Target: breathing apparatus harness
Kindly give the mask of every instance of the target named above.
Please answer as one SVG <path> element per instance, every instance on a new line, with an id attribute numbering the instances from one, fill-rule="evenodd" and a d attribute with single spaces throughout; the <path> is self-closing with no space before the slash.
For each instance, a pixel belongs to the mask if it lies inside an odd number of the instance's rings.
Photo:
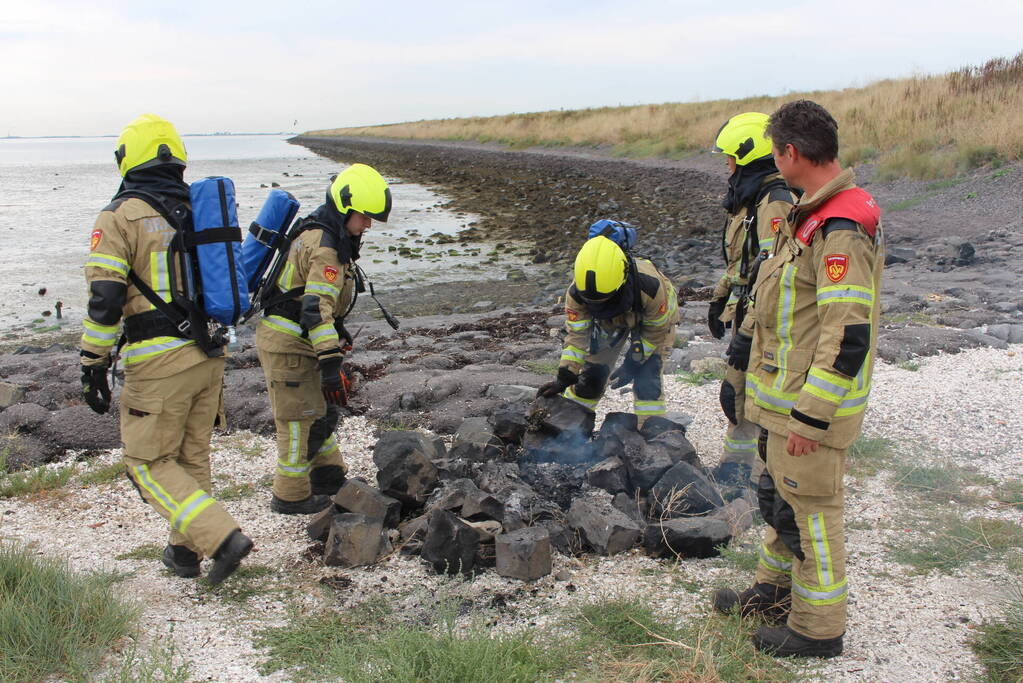
<path id="1" fill-rule="evenodd" d="M 301 302 L 295 299 L 304 292 L 304 284 L 273 296 L 264 295 L 266 301 L 253 307 L 242 320 L 243 323 L 261 310 L 268 314 L 279 315 L 301 326 Z M 313 229 L 331 231 L 331 227 L 324 223 L 308 217 L 300 220 L 287 236 L 281 239 L 279 257 L 271 266 L 265 281 L 271 284 L 275 283 L 286 261 L 290 246 L 302 232 Z M 359 294 L 369 290 L 370 296 L 378 306 L 385 320 L 392 329 L 397 330 L 401 322 L 390 314 L 376 296 L 374 286 L 365 273 L 353 260 L 355 285 L 351 303 L 340 317 L 343 321 L 356 305 Z M 339 334 L 346 337 L 348 332 L 342 332 L 343 323 L 337 323 L 336 328 L 340 325 Z M 303 329 L 302 338 L 308 337 L 308 331 Z"/>

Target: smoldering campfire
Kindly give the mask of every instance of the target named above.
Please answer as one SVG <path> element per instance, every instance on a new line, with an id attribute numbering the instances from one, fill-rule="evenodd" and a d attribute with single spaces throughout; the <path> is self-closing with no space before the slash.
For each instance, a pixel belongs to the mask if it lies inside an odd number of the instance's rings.
<path id="1" fill-rule="evenodd" d="M 308 536 L 323 543 L 323 561 L 330 566 L 354 567 L 373 564 L 394 551 L 420 556 L 439 573 L 472 574 L 493 566 L 500 575 L 531 581 L 552 572 L 552 551 L 573 555 L 589 552 L 612 556 L 639 545 L 652 557 L 700 558 L 713 556 L 737 533 L 750 525 L 754 500 L 749 484 L 749 469 L 726 463 L 710 471 L 703 467 L 682 425 L 662 417 L 652 417 L 638 430 L 635 414 L 610 413 L 595 433 L 593 412 L 558 396 L 534 401 L 532 405 L 510 404 L 487 418 L 465 418 L 449 449 L 440 438 L 412 431 L 384 431 L 374 448 L 373 459 L 378 469 L 376 488 L 361 479 L 348 479 L 334 498 L 334 505 L 316 516 L 308 525 Z"/>

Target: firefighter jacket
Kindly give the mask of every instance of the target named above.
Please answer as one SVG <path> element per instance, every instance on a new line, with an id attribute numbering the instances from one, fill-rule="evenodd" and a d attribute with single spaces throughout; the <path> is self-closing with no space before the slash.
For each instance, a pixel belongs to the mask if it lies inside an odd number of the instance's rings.
<path id="1" fill-rule="evenodd" d="M 870 389 L 880 308 L 879 298 L 884 246 L 879 207 L 870 195 L 853 184 L 853 172 L 847 169 L 812 196 L 801 199 L 776 238 L 772 257 L 762 264 L 754 287 L 752 312 L 743 327 L 746 333 L 752 328 L 753 342 L 746 382 L 746 418 L 770 430 L 782 434 L 792 432 L 834 448 L 847 448 L 859 434 Z"/>
<path id="2" fill-rule="evenodd" d="M 566 334 L 560 364 L 578 375 L 587 357 L 596 351 L 601 339 L 607 340 L 617 337 L 625 340 L 634 328 L 638 328 L 642 342 L 644 361 L 668 344 L 678 319 L 678 301 L 675 289 L 670 280 L 658 270 L 649 260 L 636 258 L 635 262 L 638 275 L 638 286 L 641 303 L 638 312 L 631 307 L 627 312 L 607 319 L 595 319 L 575 293 L 574 285 L 570 286 L 566 295 Z M 631 280 L 624 286 L 634 286 Z"/>
<path id="3" fill-rule="evenodd" d="M 99 214 L 91 235 L 90 254 L 85 264 L 85 274 L 90 296 L 81 341 L 82 363 L 88 365 L 105 364 L 120 335 L 119 329 L 122 315 L 129 324 L 138 315 L 161 316 L 147 298 L 128 279 L 131 270 L 167 302 L 171 300 L 168 247 L 176 231 L 158 211 L 140 198 L 116 199 Z M 207 355 L 189 338 L 162 334 L 137 341 L 130 340 L 121 353 L 126 375 L 139 379 L 157 379 L 177 374 L 207 359 Z M 175 269 L 176 282 L 181 282 L 180 273 Z"/>
<path id="4" fill-rule="evenodd" d="M 286 263 L 277 281 L 277 287 L 280 294 L 296 290 L 295 296 L 279 305 L 268 308 L 257 330 L 256 342 L 259 348 L 267 352 L 300 354 L 323 360 L 343 356 L 335 321 L 347 314 L 355 294 L 356 270 L 354 259 L 356 248 L 347 234 L 325 226 L 304 229 L 291 245 Z"/>
<path id="5" fill-rule="evenodd" d="M 748 269 L 760 251 L 771 252 L 776 234 L 784 223 L 796 199 L 789 188 L 780 183 L 781 175 L 776 172 L 763 177 L 760 190 L 768 189 L 755 204 L 756 214 L 751 216 L 750 204 L 742 205 L 733 213 L 727 214 L 723 237 L 722 247 L 727 269 L 716 285 L 712 295 L 713 300 L 728 297 L 724 313 L 719 318 L 724 323 L 734 319 L 739 296 L 738 289 L 748 284 Z M 753 250 L 748 230 L 754 223 L 757 235 L 757 248 Z"/>

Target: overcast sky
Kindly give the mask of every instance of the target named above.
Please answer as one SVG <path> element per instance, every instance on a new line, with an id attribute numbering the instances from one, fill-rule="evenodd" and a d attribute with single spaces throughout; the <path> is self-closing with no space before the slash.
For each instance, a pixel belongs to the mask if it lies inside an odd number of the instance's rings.
<path id="1" fill-rule="evenodd" d="M 432 0 L 377 2 L 274 0 L 172 2 L 144 0 L 3 0 L 0 6 L 0 135 L 115 134 L 133 117 L 149 110 L 172 120 L 181 132 L 300 130 L 436 118 L 596 106 L 714 99 L 862 85 L 881 78 L 940 72 L 1023 51 L 1023 0 L 941 0 L 785 1 L 527 0 L 461 3 Z"/>

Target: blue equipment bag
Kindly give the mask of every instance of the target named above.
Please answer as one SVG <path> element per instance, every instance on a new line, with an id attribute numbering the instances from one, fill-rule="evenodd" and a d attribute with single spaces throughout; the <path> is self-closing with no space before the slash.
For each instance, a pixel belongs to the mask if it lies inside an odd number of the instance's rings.
<path id="1" fill-rule="evenodd" d="M 248 308 L 249 298 L 246 276 L 243 267 L 241 236 L 237 218 L 234 183 L 227 177 L 208 177 L 191 183 L 190 193 L 194 234 L 191 238 L 198 261 L 203 308 L 207 316 L 226 326 L 233 326 Z"/>
<path id="2" fill-rule="evenodd" d="M 637 229 L 627 222 L 608 219 L 601 219 L 590 225 L 588 232 L 588 238 L 592 239 L 597 236 L 603 236 L 607 237 L 613 241 L 625 251 L 629 251 L 637 243 Z"/>
<path id="3" fill-rule="evenodd" d="M 276 252 L 280 247 L 288 229 L 298 212 L 300 205 L 293 195 L 281 189 L 271 189 L 258 215 L 250 227 L 242 246 L 242 257 L 243 269 L 247 276 L 247 290 L 254 294 L 258 290 L 260 281 L 270 265 Z"/>

